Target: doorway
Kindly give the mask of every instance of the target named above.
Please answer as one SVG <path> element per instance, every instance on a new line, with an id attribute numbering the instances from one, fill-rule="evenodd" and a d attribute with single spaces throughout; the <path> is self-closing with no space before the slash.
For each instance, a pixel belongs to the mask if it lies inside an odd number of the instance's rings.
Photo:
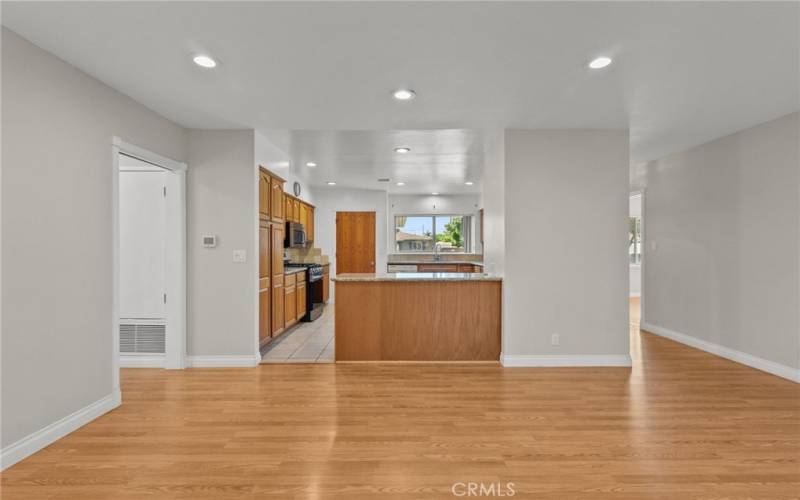
<path id="1" fill-rule="evenodd" d="M 643 205 L 644 195 L 642 191 L 637 191 L 630 194 L 629 201 L 628 237 L 629 245 L 628 249 L 629 279 L 630 324 L 637 332 L 641 323 L 642 309 L 642 293 L 643 287 L 642 280 L 643 276 L 644 242 Z"/>
<path id="2" fill-rule="evenodd" d="M 112 365 L 115 389 L 119 389 L 119 367 L 155 367 L 181 369 L 185 366 L 186 281 L 185 164 L 161 156 L 114 138 L 112 146 L 113 266 L 112 334 L 114 339 Z"/>
<path id="3" fill-rule="evenodd" d="M 375 273 L 376 248 L 375 241 L 375 212 L 336 212 L 336 274 L 349 273 Z"/>

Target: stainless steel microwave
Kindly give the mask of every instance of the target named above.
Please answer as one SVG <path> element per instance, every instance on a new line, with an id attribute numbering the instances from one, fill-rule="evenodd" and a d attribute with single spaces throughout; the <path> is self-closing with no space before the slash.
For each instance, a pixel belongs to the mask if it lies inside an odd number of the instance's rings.
<path id="1" fill-rule="evenodd" d="M 306 243 L 306 233 L 303 224 L 292 222 L 286 222 L 286 232 L 284 246 L 288 248 L 291 247 L 304 247 Z"/>

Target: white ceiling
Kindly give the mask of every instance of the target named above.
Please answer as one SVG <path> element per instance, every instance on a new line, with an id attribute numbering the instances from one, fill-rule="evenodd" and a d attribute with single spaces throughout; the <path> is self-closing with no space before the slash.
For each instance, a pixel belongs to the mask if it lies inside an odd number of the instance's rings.
<path id="1" fill-rule="evenodd" d="M 186 127 L 280 129 L 287 131 L 293 163 L 313 157 L 322 167 L 311 178 L 323 183 L 328 175 L 371 182 L 380 175 L 432 187 L 479 175 L 481 131 L 503 128 L 630 128 L 633 160 L 656 158 L 800 109 L 798 3 L 729 2 L 509 3 L 450 2 L 432 3 L 375 2 L 371 3 L 155 2 L 2 2 L 2 23 L 40 46 Z M 391 90 L 407 85 L 419 92 L 416 100 L 400 104 L 390 99 Z M 195 53 L 208 53 L 220 61 L 218 68 L 204 71 L 190 61 Z M 614 56 L 615 63 L 605 70 L 589 71 L 585 63 L 598 54 Z M 398 140 L 414 142 L 416 155 L 399 160 L 391 151 Z"/>

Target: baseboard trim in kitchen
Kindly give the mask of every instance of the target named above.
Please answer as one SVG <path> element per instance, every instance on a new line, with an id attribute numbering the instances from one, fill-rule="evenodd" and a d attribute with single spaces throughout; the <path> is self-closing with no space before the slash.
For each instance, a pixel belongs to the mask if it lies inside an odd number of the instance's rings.
<path id="1" fill-rule="evenodd" d="M 145 355 L 130 355 L 120 354 L 120 368 L 164 368 L 165 360 L 165 354 Z"/>
<path id="2" fill-rule="evenodd" d="M 238 367 L 257 367 L 261 360 L 261 357 L 256 355 L 218 355 L 214 356 L 187 356 L 187 367 L 194 368 L 215 368 Z"/>
<path id="3" fill-rule="evenodd" d="M 501 362 L 504 367 L 629 367 L 633 364 L 630 355 L 502 355 Z"/>
<path id="4" fill-rule="evenodd" d="M 115 408 L 121 404 L 121 394 L 118 390 L 63 418 L 62 418 L 2 449 L 0 453 L 0 469 L 4 470 L 37 452 Z"/>
<path id="5" fill-rule="evenodd" d="M 699 339 L 692 336 L 649 323 L 643 322 L 640 329 L 648 332 L 709 353 L 789 380 L 800 384 L 800 370 L 746 353 L 711 342 Z"/>

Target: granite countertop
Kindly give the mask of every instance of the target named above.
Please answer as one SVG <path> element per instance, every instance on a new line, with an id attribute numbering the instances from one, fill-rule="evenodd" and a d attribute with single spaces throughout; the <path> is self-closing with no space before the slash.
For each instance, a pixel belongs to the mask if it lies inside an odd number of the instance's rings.
<path id="1" fill-rule="evenodd" d="M 295 274 L 306 271 L 306 267 L 286 267 L 284 270 L 284 275 L 288 275 Z"/>
<path id="2" fill-rule="evenodd" d="M 407 272 L 403 273 L 346 273 L 337 275 L 331 279 L 338 282 L 366 282 L 389 281 L 497 281 L 502 281 L 502 277 L 484 273 L 468 273 L 418 272 L 416 273 Z"/>

